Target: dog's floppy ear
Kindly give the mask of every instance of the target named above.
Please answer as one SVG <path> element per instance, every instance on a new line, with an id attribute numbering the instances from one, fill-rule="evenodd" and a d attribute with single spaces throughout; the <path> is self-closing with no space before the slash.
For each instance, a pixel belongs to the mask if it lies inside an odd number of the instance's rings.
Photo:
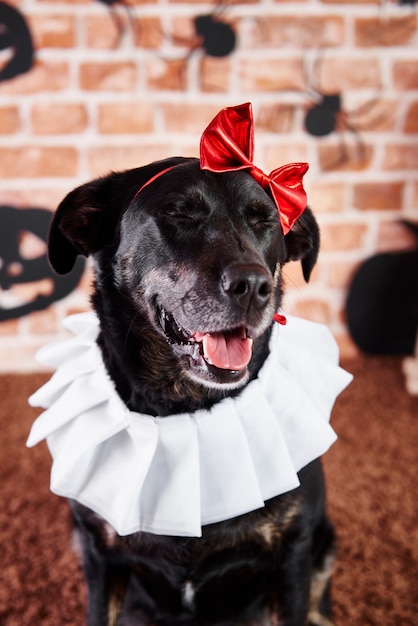
<path id="1" fill-rule="evenodd" d="M 292 227 L 292 228 L 285 237 L 286 255 L 286 261 L 301 260 L 303 275 L 306 282 L 308 282 L 313 268 L 317 260 L 320 242 L 320 236 L 318 224 L 311 210 L 308 206 Z"/>
<path id="2" fill-rule="evenodd" d="M 118 173 L 112 173 L 105 177 L 96 179 L 81 186 L 70 192 L 59 205 L 51 222 L 49 231 L 48 248 L 49 260 L 54 270 L 59 274 L 65 274 L 71 271 L 78 255 L 87 256 L 102 249 L 110 243 L 114 241 L 121 216 L 139 189 L 157 173 L 167 168 L 189 160 L 178 157 L 156 162 L 146 166 Z"/>

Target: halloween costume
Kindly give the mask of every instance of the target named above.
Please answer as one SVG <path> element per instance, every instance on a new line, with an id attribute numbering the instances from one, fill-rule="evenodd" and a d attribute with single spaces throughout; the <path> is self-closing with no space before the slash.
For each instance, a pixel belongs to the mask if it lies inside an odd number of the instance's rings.
<path id="1" fill-rule="evenodd" d="M 236 398 L 227 398 L 209 410 L 160 418 L 130 411 L 120 399 L 106 371 L 96 342 L 99 326 L 95 313 L 84 313 L 65 319 L 65 326 L 76 335 L 71 339 L 43 347 L 38 354 L 39 361 L 57 369 L 49 381 L 30 397 L 30 405 L 46 408 L 34 423 L 27 444 L 31 447 L 46 438 L 52 457 L 51 490 L 56 494 L 75 499 L 101 515 L 123 536 L 141 530 L 159 534 L 200 536 L 202 525 L 227 519 L 262 507 L 265 500 L 293 489 L 299 485 L 297 472 L 328 449 L 337 438 L 328 421 L 336 397 L 349 383 L 352 376 L 338 366 L 338 348 L 327 328 L 317 323 L 289 317 L 286 326 L 274 327 L 270 344 L 271 352 L 257 379 L 250 382 Z"/>
<path id="2" fill-rule="evenodd" d="M 218 522 L 263 507 L 266 500 L 299 486 L 297 472 L 325 452 L 337 438 L 328 420 L 336 397 L 350 382 L 352 376 L 338 367 L 338 348 L 325 326 L 291 317 L 285 327 L 274 326 L 270 343 L 270 353 L 257 378 L 248 384 L 237 397 L 225 399 L 210 409 L 162 418 L 133 412 L 124 405 L 107 373 L 96 341 L 100 323 L 93 312 L 67 318 L 64 325 L 76 335 L 72 339 L 41 349 L 38 360 L 57 369 L 51 380 L 30 397 L 30 404 L 47 409 L 34 423 L 27 444 L 31 447 L 46 438 L 52 457 L 51 488 L 54 493 L 74 499 L 101 515 L 122 535 L 141 531 L 170 535 L 200 536 L 202 525 Z M 306 195 L 301 181 L 308 164 L 298 163 L 285 165 L 267 175 L 253 165 L 253 128 L 251 104 L 221 110 L 207 128 L 201 138 L 200 169 L 215 172 L 245 170 L 274 198 L 284 235 L 288 232 L 306 207 Z M 167 169 L 154 176 L 138 190 L 134 198 L 148 185 L 166 173 Z M 274 318 L 283 324 L 284 317 L 277 313 Z"/>

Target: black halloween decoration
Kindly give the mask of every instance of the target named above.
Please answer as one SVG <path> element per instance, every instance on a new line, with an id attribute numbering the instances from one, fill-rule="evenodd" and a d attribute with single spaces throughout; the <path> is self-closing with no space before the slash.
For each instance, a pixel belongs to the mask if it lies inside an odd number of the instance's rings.
<path id="1" fill-rule="evenodd" d="M 236 36 L 232 26 L 219 20 L 216 16 L 216 12 L 212 13 L 213 14 L 197 16 L 194 20 L 195 31 L 200 41 L 200 45 L 206 55 L 214 57 L 224 57 L 229 55 L 234 51 L 236 43 Z"/>
<path id="2" fill-rule="evenodd" d="M 189 51 L 185 59 L 187 59 L 194 53 L 200 49 L 207 56 L 222 58 L 229 55 L 235 50 L 236 42 L 236 35 L 233 27 L 229 24 L 221 20 L 220 17 L 226 8 L 226 4 L 220 2 L 211 14 L 198 15 L 193 20 L 193 24 L 195 32 L 195 36 L 190 39 L 186 39 L 171 35 L 170 39 L 174 44 L 188 47 Z"/>
<path id="3" fill-rule="evenodd" d="M 126 30 L 125 23 L 118 11 L 118 7 L 121 7 L 125 11 L 128 22 L 133 31 L 133 22 L 131 13 L 130 9 L 131 9 L 130 5 L 123 0 L 98 0 L 100 3 L 105 5 L 108 9 L 111 17 L 116 27 L 118 35 L 115 43 L 115 47 L 119 44 Z"/>
<path id="4" fill-rule="evenodd" d="M 336 130 L 338 126 L 338 116 L 342 113 L 341 104 L 341 95 L 337 93 L 335 94 L 319 94 L 320 100 L 310 108 L 307 111 L 305 119 L 305 128 L 310 135 L 318 137 L 326 136 Z"/>
<path id="5" fill-rule="evenodd" d="M 343 108 L 343 94 L 338 92 L 324 93 L 319 86 L 321 81 L 319 77 L 321 60 L 319 57 L 313 62 L 312 71 L 308 71 L 306 60 L 304 64 L 304 72 L 306 77 L 314 76 L 313 80 L 307 78 L 307 95 L 313 102 L 306 109 L 304 121 L 304 128 L 313 137 L 324 137 L 335 132 L 339 135 L 341 142 L 339 158 L 330 167 L 334 167 L 345 162 L 348 157 L 348 149 L 345 136 L 346 132 L 351 133 L 355 140 L 357 156 L 360 161 L 364 160 L 365 152 L 365 147 L 361 137 L 360 130 L 366 125 L 370 127 L 372 123 L 376 123 L 377 118 L 373 119 L 373 109 L 380 101 L 379 97 L 365 103 L 352 112 Z M 365 122 L 360 123 L 360 119 L 370 115 Z"/>
<path id="6" fill-rule="evenodd" d="M 15 8 L 3 2 L 0 2 L 0 49 L 5 54 L 7 52 L 10 58 L 8 60 L 0 71 L 0 81 L 11 79 L 30 70 L 33 64 L 34 48 L 30 31 L 24 18 L 20 12 Z"/>
<path id="7" fill-rule="evenodd" d="M 71 274 L 59 278 L 53 271 L 48 262 L 46 251 L 46 244 L 51 213 L 45 209 L 37 208 L 18 209 L 11 206 L 0 206 L 0 322 L 11 319 L 21 317 L 31 312 L 45 309 L 54 302 L 66 296 L 77 286 L 85 267 L 85 261 L 80 258 Z M 24 241 L 27 236 L 35 237 L 39 240 L 38 255 L 34 256 L 33 251 L 29 256 L 24 249 Z M 24 297 L 15 294 L 19 285 L 32 287 L 33 298 L 29 301 Z"/>
<path id="8" fill-rule="evenodd" d="M 355 343 L 365 353 L 378 354 L 410 355 L 414 353 L 418 324 L 418 226 L 404 221 L 405 226 L 411 229 L 417 235 L 417 249 L 384 253 L 371 257 L 359 268 L 352 281 L 348 294 L 346 306 L 346 316 L 348 328 Z"/>

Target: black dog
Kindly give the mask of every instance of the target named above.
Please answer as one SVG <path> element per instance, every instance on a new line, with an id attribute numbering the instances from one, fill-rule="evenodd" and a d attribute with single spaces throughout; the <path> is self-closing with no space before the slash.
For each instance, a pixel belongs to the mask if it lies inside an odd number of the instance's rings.
<path id="1" fill-rule="evenodd" d="M 248 383 L 256 378 L 268 355 L 273 315 L 280 305 L 282 293 L 282 267 L 288 260 L 301 260 L 306 281 L 316 261 L 319 244 L 318 225 L 308 207 L 284 236 L 276 206 L 269 193 L 246 171 L 215 173 L 201 169 L 198 159 L 174 158 L 95 180 L 72 191 L 59 206 L 50 228 L 49 253 L 52 266 L 59 274 L 70 272 L 78 254 L 93 257 L 95 268 L 94 308 L 100 320 L 99 344 L 106 368 L 122 401 L 133 411 L 162 417 L 210 408 L 226 397 L 238 396 Z M 101 517 L 74 501 L 71 506 L 81 542 L 88 590 L 88 626 L 144 625 L 149 626 L 205 626 L 248 625 L 282 626 L 329 625 L 329 593 L 334 535 L 326 514 L 322 471 L 319 459 L 299 471 L 300 488 L 268 500 L 264 507 L 232 519 L 203 526 L 202 537 L 162 536 L 143 531 L 120 538 Z"/>

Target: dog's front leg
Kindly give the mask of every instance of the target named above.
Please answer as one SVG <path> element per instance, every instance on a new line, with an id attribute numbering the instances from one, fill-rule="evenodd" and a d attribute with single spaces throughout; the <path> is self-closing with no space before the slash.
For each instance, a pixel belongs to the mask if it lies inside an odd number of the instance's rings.
<path id="1" fill-rule="evenodd" d="M 301 542 L 296 540 L 286 551 L 287 553 L 282 565 L 278 591 L 277 593 L 280 622 L 280 626 L 306 626 L 308 623 L 308 617 L 310 593 L 311 561 L 309 542 L 305 541 Z"/>
<path id="2" fill-rule="evenodd" d="M 92 555 L 84 553 L 84 570 L 87 587 L 87 596 L 88 604 L 87 608 L 88 618 L 87 622 L 89 626 L 118 626 L 123 603 L 125 597 L 128 581 L 129 573 L 123 568 L 109 565 L 104 558 L 99 555 L 92 558 Z"/>
<path id="3" fill-rule="evenodd" d="M 112 563 L 110 556 L 112 547 L 108 545 L 106 527 L 100 519 L 89 510 L 73 501 L 70 501 L 74 523 L 74 539 L 82 558 L 84 575 L 87 588 L 87 626 L 118 626 L 119 619 L 129 580 L 129 571 L 121 565 Z"/>

